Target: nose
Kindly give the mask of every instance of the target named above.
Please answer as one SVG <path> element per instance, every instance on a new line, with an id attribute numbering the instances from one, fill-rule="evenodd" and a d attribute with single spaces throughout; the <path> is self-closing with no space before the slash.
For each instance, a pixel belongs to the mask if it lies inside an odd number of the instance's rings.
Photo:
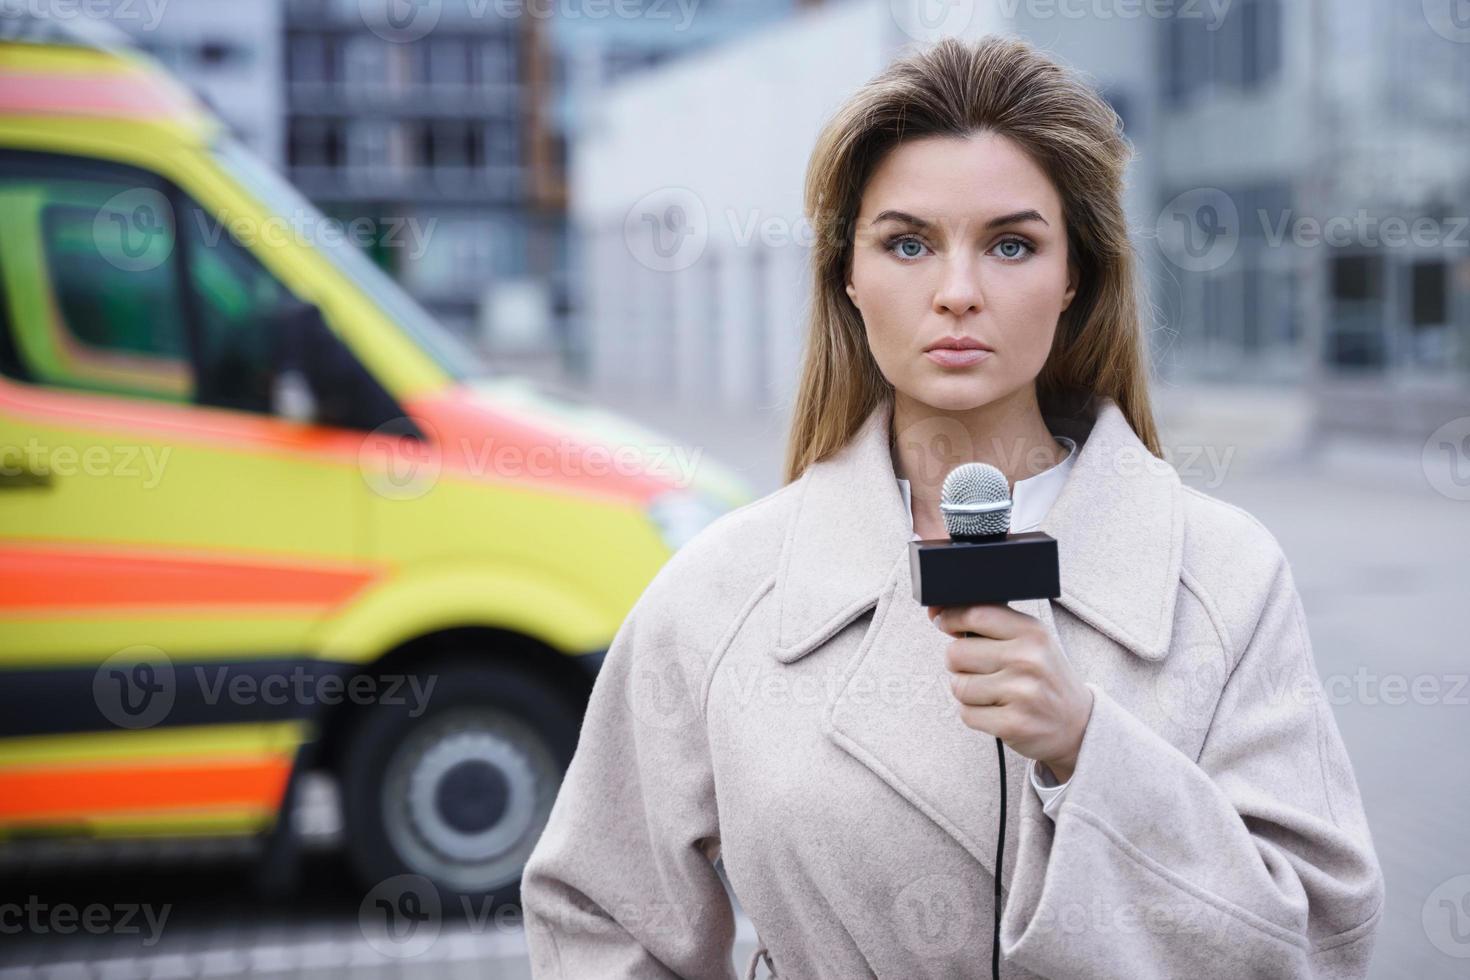
<path id="1" fill-rule="evenodd" d="M 934 296 L 933 305 L 935 313 L 948 313 L 958 317 L 978 311 L 983 308 L 983 296 L 979 273 L 979 264 L 974 257 L 962 251 L 954 251 L 947 257 L 944 265 L 943 278 Z"/>

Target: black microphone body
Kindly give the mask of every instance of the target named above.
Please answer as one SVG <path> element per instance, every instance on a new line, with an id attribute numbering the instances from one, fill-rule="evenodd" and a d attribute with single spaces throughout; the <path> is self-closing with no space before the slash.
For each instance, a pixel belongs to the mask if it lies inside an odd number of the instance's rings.
<path id="1" fill-rule="evenodd" d="M 1040 530 L 957 539 L 930 539 L 911 541 L 909 547 L 912 586 L 915 599 L 924 606 L 959 606 L 1060 597 L 1059 568 L 1056 539 Z"/>

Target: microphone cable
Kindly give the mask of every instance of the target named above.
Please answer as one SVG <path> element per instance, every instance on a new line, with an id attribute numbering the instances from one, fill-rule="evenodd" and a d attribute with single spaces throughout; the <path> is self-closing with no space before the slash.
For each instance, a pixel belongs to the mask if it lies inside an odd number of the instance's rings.
<path id="1" fill-rule="evenodd" d="M 999 980 L 999 935 L 1001 924 L 1001 883 L 1004 847 L 1006 833 L 1007 793 L 1007 776 L 1003 742 L 996 736 L 1000 783 L 1000 804 L 994 878 L 994 919 L 991 967 L 993 980 Z"/>
<path id="2" fill-rule="evenodd" d="M 1000 790 L 998 827 L 994 876 L 993 927 L 991 964 L 992 980 L 999 980 L 999 935 L 1001 923 L 1002 901 L 1002 876 L 1007 810 L 1007 771 L 1003 742 L 997 735 L 995 739 L 999 769 L 999 786 Z M 980 634 L 965 630 L 962 635 L 966 637 L 978 637 Z"/>

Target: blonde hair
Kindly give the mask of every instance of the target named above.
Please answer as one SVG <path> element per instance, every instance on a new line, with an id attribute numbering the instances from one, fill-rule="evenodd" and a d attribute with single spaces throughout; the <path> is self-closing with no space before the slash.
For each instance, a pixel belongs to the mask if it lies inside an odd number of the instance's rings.
<path id="1" fill-rule="evenodd" d="M 845 290 L 863 187 L 883 156 L 901 142 L 934 135 L 964 137 L 987 131 L 1009 137 L 1030 154 L 1058 188 L 1067 227 L 1069 255 L 1080 274 L 1076 296 L 1060 318 L 1053 346 L 1035 384 L 1042 415 L 1062 414 L 1092 393 L 1113 397 L 1150 453 L 1162 455 L 1149 401 L 1147 364 L 1138 308 L 1135 259 L 1122 200 L 1125 170 L 1133 154 L 1117 114 L 1091 86 L 1023 40 L 991 35 L 970 43 L 949 37 L 923 51 L 900 58 L 855 93 L 823 128 L 810 158 L 805 183 L 805 211 L 816 232 L 812 252 L 813 289 L 804 356 L 786 452 L 785 483 L 797 479 L 808 466 L 843 448 L 872 411 L 893 396 L 868 347 L 861 317 Z"/>

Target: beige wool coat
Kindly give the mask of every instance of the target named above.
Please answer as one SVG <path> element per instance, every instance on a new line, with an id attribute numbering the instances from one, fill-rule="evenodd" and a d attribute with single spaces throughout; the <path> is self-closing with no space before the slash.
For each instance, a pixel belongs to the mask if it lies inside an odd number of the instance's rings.
<path id="1" fill-rule="evenodd" d="M 847 447 L 780 489 L 721 518 L 674 555 L 649 585 L 616 636 L 597 679 L 572 763 L 522 879 L 526 935 L 537 980 L 730 979 L 734 923 L 716 858 L 766 950 L 766 968 L 779 978 L 988 978 L 999 779 L 994 738 L 961 722 L 943 658 L 948 641 L 912 596 L 907 556 L 910 528 L 888 450 L 889 408 L 879 407 Z M 1012 604 L 1040 619 L 1095 695 L 1070 787 L 1053 823 L 1026 778 L 1026 759 L 1007 749 L 1008 815 L 1001 936 L 1002 976 L 1066 978 L 1352 978 L 1366 975 L 1385 887 L 1349 758 L 1318 679 L 1300 597 L 1278 541 L 1249 513 L 1182 484 L 1175 469 L 1148 453 L 1113 400 L 1095 396 L 1080 414 L 1046 423 L 1078 441 L 1080 455 L 1041 528 L 1059 541 L 1062 597 Z"/>

